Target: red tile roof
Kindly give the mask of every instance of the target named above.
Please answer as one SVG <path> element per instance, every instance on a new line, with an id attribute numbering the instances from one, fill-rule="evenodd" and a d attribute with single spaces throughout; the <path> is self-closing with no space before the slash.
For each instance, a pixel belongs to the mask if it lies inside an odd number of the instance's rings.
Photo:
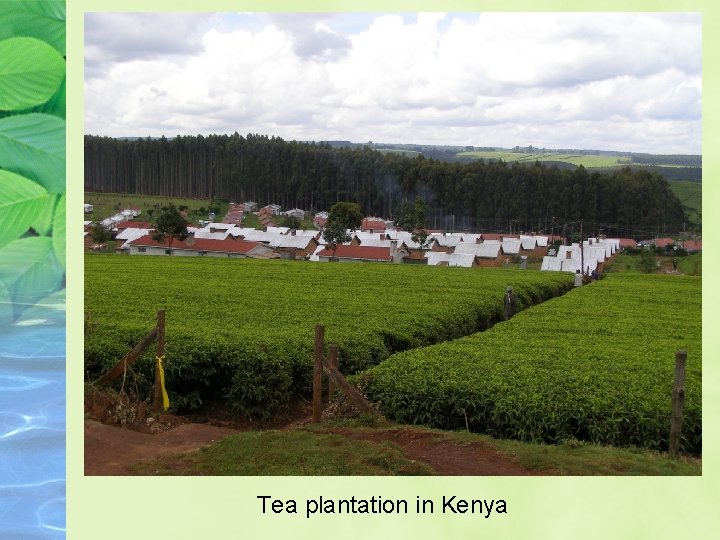
<path id="1" fill-rule="evenodd" d="M 624 238 L 619 238 L 619 244 L 620 248 L 627 248 L 625 247 L 633 248 L 637 247 L 637 243 L 634 239 Z"/>
<path id="2" fill-rule="evenodd" d="M 390 249 L 382 247 L 369 247 L 346 245 L 339 245 L 334 256 L 337 258 L 348 258 L 353 259 L 390 261 L 392 259 L 390 255 Z M 332 257 L 334 252 L 330 249 L 324 249 L 318 253 L 318 257 Z"/>
<path id="3" fill-rule="evenodd" d="M 386 228 L 386 223 L 381 220 L 368 218 L 364 218 L 361 225 L 361 230 L 364 231 L 372 230 L 378 232 L 384 232 Z"/>
<path id="4" fill-rule="evenodd" d="M 649 243 L 653 244 L 657 247 L 663 248 L 668 245 L 673 244 L 676 242 L 671 238 L 660 238 L 658 239 L 650 240 Z"/>
<path id="5" fill-rule="evenodd" d="M 690 251 L 701 251 L 702 249 L 702 242 L 698 240 L 686 240 L 679 243 L 683 246 L 685 250 Z"/>
<path id="6" fill-rule="evenodd" d="M 130 228 L 144 228 L 146 229 L 150 228 L 154 228 L 153 224 L 147 222 L 131 221 L 124 221 L 126 222 L 121 222 L 116 225 L 116 228 L 119 230 Z"/>
<path id="7" fill-rule="evenodd" d="M 232 253 L 240 253 L 247 254 L 262 243 L 243 240 L 234 240 L 230 237 L 224 240 L 202 239 L 194 239 L 190 245 L 187 240 L 183 241 L 173 240 L 173 249 L 179 249 L 199 251 L 225 252 Z M 151 235 L 146 235 L 128 243 L 135 246 L 156 247 L 167 247 L 167 240 L 160 243 L 152 239 Z"/>

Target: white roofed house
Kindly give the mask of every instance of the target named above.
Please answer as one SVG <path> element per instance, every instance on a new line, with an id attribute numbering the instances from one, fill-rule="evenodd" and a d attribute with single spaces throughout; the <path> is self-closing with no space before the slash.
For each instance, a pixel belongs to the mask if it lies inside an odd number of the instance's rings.
<path id="1" fill-rule="evenodd" d="M 232 223 L 224 223 L 226 222 L 219 223 L 211 222 L 204 227 L 210 231 L 208 232 L 214 233 L 223 232 L 227 233 L 232 228 L 236 227 L 236 224 Z"/>
<path id="2" fill-rule="evenodd" d="M 522 247 L 522 243 L 520 239 L 510 238 L 503 238 L 501 245 L 503 254 L 506 255 L 519 255 Z"/>
<path id="3" fill-rule="evenodd" d="M 315 252 L 319 245 L 319 243 L 315 236 L 291 234 L 286 235 L 280 234 L 275 236 L 268 244 L 273 250 L 277 254 L 284 259 L 309 259 L 311 255 Z"/>
<path id="4" fill-rule="evenodd" d="M 427 259 L 427 264 L 430 266 L 447 266 L 449 261 L 449 254 L 443 251 L 432 251 L 425 253 L 424 258 Z"/>
<path id="5" fill-rule="evenodd" d="M 129 227 L 122 230 L 116 235 L 115 240 L 119 241 L 116 250 L 122 253 L 129 253 L 129 242 L 152 233 L 154 229 L 140 228 Z"/>
<path id="6" fill-rule="evenodd" d="M 462 242 L 462 236 L 453 234 L 431 234 L 429 238 L 431 238 L 435 241 L 432 246 L 432 251 L 442 251 L 448 253 L 452 253 L 455 247 Z"/>
<path id="7" fill-rule="evenodd" d="M 278 215 L 280 214 L 281 206 L 276 204 L 271 204 L 264 206 L 260 211 L 264 211 L 272 215 Z"/>
<path id="8" fill-rule="evenodd" d="M 473 253 L 456 253 L 434 252 L 426 252 L 425 257 L 429 266 L 446 266 L 465 267 L 467 268 L 479 266 L 477 258 Z"/>
<path id="9" fill-rule="evenodd" d="M 275 239 L 275 238 L 282 233 L 275 231 L 266 231 L 255 229 L 234 227 L 228 231 L 232 237 L 242 239 L 249 241 L 260 242 L 268 244 Z"/>
<path id="10" fill-rule="evenodd" d="M 580 244 L 575 243 L 570 246 L 560 245 L 556 257 L 544 256 L 541 270 L 554 271 L 561 271 L 574 273 L 578 270 L 587 275 L 591 273 L 595 270 L 602 272 L 604 265 L 609 257 L 613 255 L 619 244 L 619 242 L 599 240 L 592 238 L 583 242 L 582 249 L 582 256 Z"/>
<path id="11" fill-rule="evenodd" d="M 304 219 L 305 215 L 305 211 L 301 209 L 295 208 L 290 210 L 283 212 L 283 214 L 289 217 L 297 218 L 297 219 L 302 221 Z"/>
<path id="12" fill-rule="evenodd" d="M 458 253 L 452 253 L 448 255 L 448 266 L 464 267 L 467 268 L 480 266 L 476 256 L 472 254 Z"/>
<path id="13" fill-rule="evenodd" d="M 477 265 L 483 267 L 493 267 L 502 266 L 504 259 L 501 252 L 501 246 L 500 242 L 493 242 L 491 241 L 478 244 L 468 243 L 461 243 L 455 246 L 454 254 L 472 254 L 476 259 Z"/>
<path id="14" fill-rule="evenodd" d="M 519 239 L 521 243 L 521 251 L 526 253 L 531 252 L 536 249 L 537 245 L 536 239 L 532 236 L 520 235 Z"/>

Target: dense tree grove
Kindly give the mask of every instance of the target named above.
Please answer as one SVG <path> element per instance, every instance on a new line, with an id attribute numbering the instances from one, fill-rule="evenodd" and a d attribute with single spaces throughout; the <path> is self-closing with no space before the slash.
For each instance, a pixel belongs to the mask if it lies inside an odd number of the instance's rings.
<path id="1" fill-rule="evenodd" d="M 680 230 L 687 219 L 678 200 L 662 176 L 652 171 L 624 169 L 604 173 L 590 172 L 582 167 L 571 170 L 538 164 L 509 165 L 501 161 L 443 162 L 421 156 L 410 158 L 398 153 L 384 153 L 366 148 L 333 148 L 327 144 L 287 142 L 279 138 L 256 135 L 182 136 L 172 138 L 124 140 L 89 135 L 85 137 L 85 189 L 92 191 L 138 193 L 153 195 L 224 199 L 236 201 L 252 200 L 262 204 L 276 203 L 288 208 L 297 207 L 312 211 L 327 210 L 340 200 L 357 202 L 365 214 L 390 218 L 398 204 L 420 196 L 428 203 L 427 226 L 439 229 L 498 231 L 542 231 L 559 233 L 582 220 L 588 234 L 603 232 L 610 235 L 639 237 Z"/>

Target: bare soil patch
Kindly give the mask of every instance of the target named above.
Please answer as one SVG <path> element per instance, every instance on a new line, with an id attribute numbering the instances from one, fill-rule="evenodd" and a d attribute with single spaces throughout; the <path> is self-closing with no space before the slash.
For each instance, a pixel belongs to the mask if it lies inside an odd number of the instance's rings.
<path id="1" fill-rule="evenodd" d="M 489 445 L 481 442 L 462 443 L 432 432 L 425 432 L 411 429 L 395 428 L 387 430 L 362 431 L 346 428 L 331 428 L 327 432 L 378 443 L 388 441 L 400 447 L 408 458 L 424 462 L 430 465 L 438 475 L 451 476 L 491 476 L 498 475 L 507 476 L 549 474 L 526 469 L 511 459 L 499 453 Z"/>
<path id="2" fill-rule="evenodd" d="M 311 422 L 311 405 L 305 401 L 296 402 L 286 415 L 261 423 L 236 418 L 220 404 L 210 404 L 197 414 L 188 417 L 166 414 L 152 415 L 144 403 L 130 404 L 110 395 L 94 393 L 90 398 L 86 397 L 86 415 L 84 435 L 85 463 L 85 475 L 125 475 L 136 464 L 164 457 L 192 452 L 228 436 L 244 431 L 263 429 L 294 430 Z M 355 429 L 347 427 L 330 427 L 321 431 L 380 444 L 386 440 L 401 449 L 408 459 L 425 462 L 439 475 L 454 476 L 523 475 L 546 474 L 528 470 L 509 458 L 499 453 L 489 445 L 479 442 L 465 443 L 436 433 L 404 428 Z"/>

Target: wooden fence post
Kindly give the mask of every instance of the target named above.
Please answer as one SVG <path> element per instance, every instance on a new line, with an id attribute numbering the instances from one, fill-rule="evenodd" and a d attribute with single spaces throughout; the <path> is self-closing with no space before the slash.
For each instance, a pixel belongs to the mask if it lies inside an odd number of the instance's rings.
<path id="1" fill-rule="evenodd" d="M 687 354 L 686 350 L 679 350 L 675 356 L 675 368 L 674 383 L 672 393 L 672 409 L 669 451 L 670 456 L 675 458 L 679 457 L 683 417 L 683 407 L 685 392 L 684 384 L 685 382 L 685 370 Z"/>
<path id="2" fill-rule="evenodd" d="M 338 345 L 331 345 L 329 349 L 329 366 L 334 369 L 338 369 Z M 329 386 L 328 393 L 328 401 L 330 401 L 336 389 L 336 386 L 332 378 L 329 378 L 328 385 Z"/>
<path id="3" fill-rule="evenodd" d="M 94 384 L 105 384 L 109 383 L 123 374 L 129 366 L 133 364 L 137 359 L 157 338 L 157 327 L 156 327 L 121 360 L 106 373 L 96 380 Z"/>
<path id="4" fill-rule="evenodd" d="M 160 363 L 164 358 L 165 340 L 165 310 L 163 309 L 157 311 L 157 348 L 155 366 L 155 378 L 153 400 L 153 410 L 156 412 L 160 412 L 164 411 L 163 394 L 163 390 L 161 382 Z"/>
<path id="5" fill-rule="evenodd" d="M 320 423 L 321 419 L 322 405 L 322 385 L 323 363 L 324 333 L 325 329 L 323 325 L 317 324 L 315 328 L 314 362 L 313 381 L 313 423 Z"/>

